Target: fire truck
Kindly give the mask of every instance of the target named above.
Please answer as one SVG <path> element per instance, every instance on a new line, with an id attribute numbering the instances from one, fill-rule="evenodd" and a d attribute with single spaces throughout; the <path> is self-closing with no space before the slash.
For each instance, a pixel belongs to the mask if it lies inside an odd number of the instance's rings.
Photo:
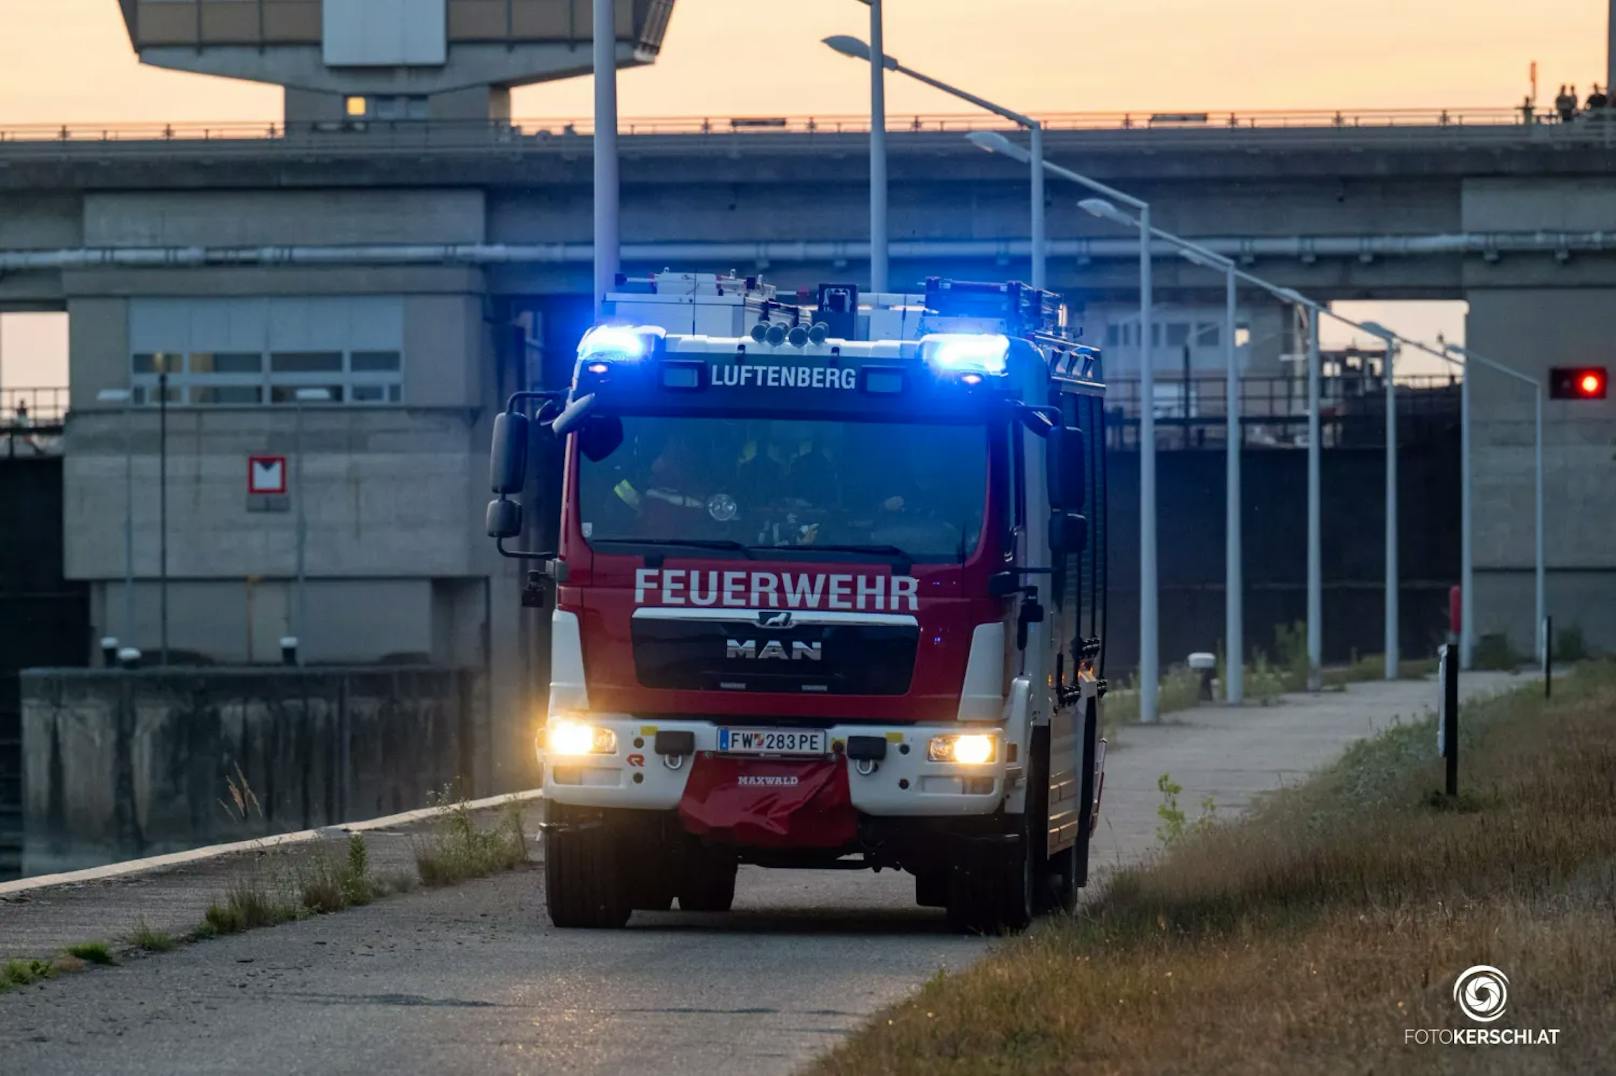
<path id="1" fill-rule="evenodd" d="M 1106 608 L 1104 382 L 1100 352 L 1078 342 L 1055 295 L 1018 284 L 928 279 L 923 293 L 862 295 L 856 286 L 829 284 L 785 296 L 755 278 L 671 272 L 618 283 L 603 321 L 583 335 L 568 389 L 516 392 L 494 422 L 487 531 L 505 555 L 530 558 L 524 602 L 551 608 L 550 692 L 535 734 L 545 793 L 545 881 L 549 916 L 558 927 L 622 927 L 635 909 L 729 910 L 739 867 L 902 870 L 913 875 L 917 903 L 943 908 L 957 930 L 1018 931 L 1040 913 L 1074 907 L 1101 799 L 1105 743 L 1100 736 Z M 564 467 L 554 550 L 509 549 L 538 514 L 531 463 L 547 440 Z"/>

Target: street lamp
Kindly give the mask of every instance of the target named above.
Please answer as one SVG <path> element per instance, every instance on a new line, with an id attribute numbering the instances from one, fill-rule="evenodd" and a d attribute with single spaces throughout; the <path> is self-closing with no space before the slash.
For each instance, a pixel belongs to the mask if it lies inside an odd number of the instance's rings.
<path id="1" fill-rule="evenodd" d="M 1465 359 L 1465 375 L 1462 399 L 1465 417 L 1463 432 L 1465 458 L 1462 485 L 1466 537 L 1469 531 L 1471 465 L 1468 412 L 1470 383 L 1469 366 L 1474 362 L 1531 385 L 1534 390 L 1534 469 L 1535 483 L 1534 506 L 1534 587 L 1536 622 L 1534 633 L 1537 659 L 1542 660 L 1547 643 L 1543 632 L 1546 610 L 1544 515 L 1544 454 L 1543 387 L 1540 381 L 1504 364 L 1487 358 L 1466 347 L 1443 343 L 1443 351 Z M 1467 540 L 1462 551 L 1462 608 L 1461 651 L 1468 657 L 1465 638 L 1469 638 L 1469 646 L 1474 646 L 1474 630 L 1472 618 L 1473 569 L 1470 544 Z"/>
<path id="2" fill-rule="evenodd" d="M 874 294 L 888 290 L 889 275 L 887 206 L 888 189 L 884 84 L 885 64 L 869 63 L 871 88 L 870 157 L 870 239 L 871 289 Z M 870 10 L 870 51 L 876 55 L 884 55 L 884 33 L 881 0 L 865 0 Z"/>
<path id="3" fill-rule="evenodd" d="M 1084 187 L 1104 197 L 1084 199 L 1079 204 L 1087 213 L 1137 228 L 1140 236 L 1139 266 L 1140 380 L 1141 407 L 1140 426 L 1140 722 L 1147 723 L 1157 720 L 1159 675 L 1157 503 L 1156 498 L 1156 445 L 1154 421 L 1154 376 L 1151 346 L 1153 295 L 1151 273 L 1151 228 L 1149 203 L 1083 175 L 1042 160 L 1036 140 L 1031 151 L 1018 145 L 997 132 L 971 132 L 965 137 L 979 148 L 1032 165 L 1036 176 L 1046 171 Z M 1116 202 L 1128 206 L 1138 215 L 1134 218 L 1118 208 Z"/>
<path id="4" fill-rule="evenodd" d="M 123 631 L 125 645 L 132 645 L 134 636 L 133 565 L 133 527 L 132 518 L 133 506 L 132 457 L 132 392 L 128 389 L 104 389 L 97 392 L 98 403 L 122 406 L 125 449 L 125 487 L 124 558 L 125 562 Z"/>
<path id="5" fill-rule="evenodd" d="M 1306 613 L 1307 689 L 1314 692 L 1322 690 L 1322 530 L 1321 509 L 1322 465 L 1320 325 L 1320 317 L 1327 309 L 1290 288 L 1270 288 L 1271 295 L 1306 311 L 1308 324 L 1307 371 L 1307 421 L 1308 425 L 1306 555 Z"/>
<path id="6" fill-rule="evenodd" d="M 987 100 L 900 64 L 895 58 L 871 47 L 858 38 L 847 35 L 833 35 L 823 39 L 823 43 L 840 54 L 876 65 L 874 57 L 880 56 L 880 66 L 908 76 L 920 82 L 1005 118 L 1027 129 L 1030 137 L 1031 153 L 1023 159 L 1031 162 L 1031 285 L 1041 290 L 1046 286 L 1045 257 L 1044 173 L 1041 124 L 1035 119 Z M 872 3 L 872 26 L 877 16 Z M 874 249 L 874 237 L 872 232 L 872 253 Z M 881 170 L 884 179 L 884 161 Z"/>
<path id="7" fill-rule="evenodd" d="M 594 104 L 593 157 L 593 310 L 597 316 L 601 314 L 606 295 L 614 286 L 619 264 L 619 179 L 617 133 L 616 52 L 615 0 L 593 0 L 592 21 L 592 49 Z"/>
<path id="8" fill-rule="evenodd" d="M 294 641 L 293 649 L 301 653 L 306 631 L 306 498 L 303 480 L 304 441 L 303 408 L 304 403 L 322 403 L 331 401 L 331 391 L 326 388 L 297 388 L 294 393 L 295 423 L 295 461 L 294 498 L 296 502 L 296 629 L 291 635 Z"/>
<path id="9" fill-rule="evenodd" d="M 1396 680 L 1399 673 L 1399 586 L 1397 498 L 1397 422 L 1395 380 L 1395 365 L 1399 336 L 1381 324 L 1371 321 L 1360 325 L 1364 330 L 1382 339 L 1386 348 L 1383 372 L 1385 387 L 1386 432 L 1385 437 L 1385 611 L 1384 637 L 1385 655 L 1385 680 Z"/>
<path id="10" fill-rule="evenodd" d="M 1183 257 L 1192 264 L 1223 274 L 1225 284 L 1225 315 L 1224 320 L 1226 477 L 1225 516 L 1225 592 L 1225 696 L 1230 705 L 1243 702 L 1243 543 L 1241 527 L 1241 457 L 1242 447 L 1240 382 L 1237 368 L 1235 339 L 1237 306 L 1236 267 L 1233 261 L 1196 244 L 1175 237 L 1173 241 Z"/>

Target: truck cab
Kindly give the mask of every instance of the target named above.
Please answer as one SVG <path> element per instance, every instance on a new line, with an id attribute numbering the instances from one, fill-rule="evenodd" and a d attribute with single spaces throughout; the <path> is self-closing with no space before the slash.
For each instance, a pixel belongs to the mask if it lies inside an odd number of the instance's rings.
<path id="1" fill-rule="evenodd" d="M 517 393 L 495 423 L 488 529 L 504 553 L 538 561 L 531 585 L 553 592 L 550 693 L 536 743 L 546 793 L 546 902 L 557 926 L 622 926 L 635 909 L 727 910 L 739 866 L 901 869 L 914 874 L 917 902 L 942 907 L 961 930 L 1019 930 L 1041 911 L 1071 907 L 1083 883 L 1103 779 L 1102 705 L 1105 602 L 1104 383 L 1099 352 L 1076 341 L 1054 296 L 1019 285 L 929 280 L 923 293 L 861 296 L 855 286 L 831 284 L 787 298 L 754 278 L 670 273 L 621 284 L 603 321 L 583 336 L 567 391 Z M 529 452 L 538 437 L 558 437 L 563 473 L 557 549 L 507 550 L 520 531 Z"/>

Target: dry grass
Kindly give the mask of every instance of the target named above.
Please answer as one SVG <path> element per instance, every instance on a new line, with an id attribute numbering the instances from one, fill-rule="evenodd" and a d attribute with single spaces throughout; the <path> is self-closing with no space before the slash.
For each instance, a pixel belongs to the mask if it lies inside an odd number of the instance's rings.
<path id="1" fill-rule="evenodd" d="M 1616 1072 L 1613 987 L 1616 977 L 1616 664 L 1579 669 L 1548 705 L 1531 689 L 1465 709 L 1459 804 L 1432 793 L 1441 785 L 1430 721 L 1398 728 L 1354 749 L 1327 774 L 1271 799 L 1254 816 L 1189 835 L 1152 864 L 1118 873 L 1101 899 L 1073 922 L 1047 925 L 960 975 L 936 979 L 819 1063 L 819 1073 L 1050 1072 Z M 1469 1027 L 1449 995 L 1456 974 L 1479 962 L 1499 966 L 1510 976 L 1510 1003 L 1501 1027 L 1561 1028 L 1557 1047 L 1405 1046 L 1404 1029 Z"/>
<path id="2" fill-rule="evenodd" d="M 525 862 L 527 852 L 520 805 L 513 803 L 504 811 L 497 826 L 489 830 L 480 830 L 467 803 L 462 799 L 437 821 L 430 833 L 416 843 L 415 856 L 421 883 L 429 887 L 451 885 L 470 879 L 516 868 Z"/>

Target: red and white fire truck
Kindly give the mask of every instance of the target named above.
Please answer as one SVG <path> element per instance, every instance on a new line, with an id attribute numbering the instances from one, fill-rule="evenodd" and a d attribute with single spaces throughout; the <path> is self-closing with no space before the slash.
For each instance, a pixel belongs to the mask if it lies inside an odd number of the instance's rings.
<path id="1" fill-rule="evenodd" d="M 553 593 L 549 704 L 537 736 L 546 802 L 545 871 L 549 914 L 557 926 L 620 927 L 635 909 L 728 910 L 739 866 L 900 869 L 913 873 L 918 904 L 942 907 L 961 930 L 1019 930 L 1041 911 L 1071 907 L 1087 875 L 1088 846 L 1101 796 L 1104 744 L 1099 735 L 1105 616 L 1104 386 L 1099 351 L 1076 342 L 1054 295 L 1022 286 L 930 279 L 923 294 L 861 296 L 855 286 L 831 285 L 788 297 L 751 278 L 669 273 L 626 282 L 610 298 L 608 319 L 583 336 L 569 389 L 517 393 L 495 423 L 488 530 L 506 554 L 536 558 L 527 597 Z M 524 530 L 520 503 L 539 436 L 557 438 L 564 465 L 557 549 L 542 553 L 506 549 Z"/>

